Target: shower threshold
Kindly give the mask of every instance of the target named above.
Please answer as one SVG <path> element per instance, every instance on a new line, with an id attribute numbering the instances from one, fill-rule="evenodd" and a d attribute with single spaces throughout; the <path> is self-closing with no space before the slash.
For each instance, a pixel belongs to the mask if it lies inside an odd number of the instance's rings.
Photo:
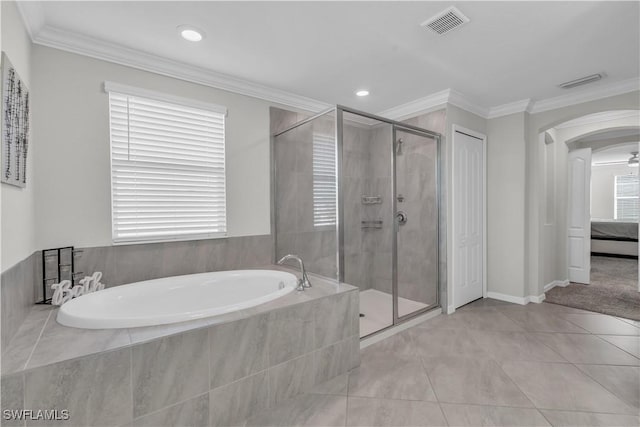
<path id="1" fill-rule="evenodd" d="M 362 316 L 360 318 L 360 337 L 364 337 L 382 329 L 389 327 L 392 323 L 393 314 L 392 309 L 392 295 L 384 292 L 372 289 L 368 289 L 360 292 L 360 312 Z M 398 307 L 399 315 L 403 316 L 423 309 L 429 307 L 429 305 L 400 297 L 398 300 Z"/>

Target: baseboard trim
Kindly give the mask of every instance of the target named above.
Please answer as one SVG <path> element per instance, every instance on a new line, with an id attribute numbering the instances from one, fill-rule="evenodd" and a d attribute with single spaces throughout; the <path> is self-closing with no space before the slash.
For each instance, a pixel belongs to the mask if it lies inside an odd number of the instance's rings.
<path id="1" fill-rule="evenodd" d="M 544 286 L 543 291 L 546 292 L 554 288 L 555 287 L 564 287 L 568 286 L 570 282 L 569 281 L 568 279 L 564 280 L 555 280 L 551 282 Z"/>
<path id="2" fill-rule="evenodd" d="M 537 296 L 533 295 L 528 296 L 524 297 L 518 297 L 510 295 L 494 292 L 488 292 L 486 297 L 490 298 L 503 301 L 521 305 L 525 305 L 529 303 L 540 303 L 544 301 L 546 295 L 542 294 Z"/>
<path id="3" fill-rule="evenodd" d="M 544 293 L 542 294 L 537 296 L 531 295 L 527 297 L 529 301 L 527 302 L 535 303 L 537 304 L 541 303 L 545 300 L 546 296 Z"/>

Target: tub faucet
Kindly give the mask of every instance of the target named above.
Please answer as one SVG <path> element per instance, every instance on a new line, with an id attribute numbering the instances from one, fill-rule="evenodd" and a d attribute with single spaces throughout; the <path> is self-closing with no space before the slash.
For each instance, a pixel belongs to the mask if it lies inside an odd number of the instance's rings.
<path id="1" fill-rule="evenodd" d="M 307 276 L 303 261 L 300 257 L 296 255 L 288 254 L 281 258 L 277 263 L 277 264 L 281 265 L 286 261 L 291 259 L 297 261 L 299 265 L 301 272 L 301 277 L 298 281 L 298 285 L 296 289 L 298 291 L 303 291 L 307 288 L 310 288 L 312 285 Z"/>

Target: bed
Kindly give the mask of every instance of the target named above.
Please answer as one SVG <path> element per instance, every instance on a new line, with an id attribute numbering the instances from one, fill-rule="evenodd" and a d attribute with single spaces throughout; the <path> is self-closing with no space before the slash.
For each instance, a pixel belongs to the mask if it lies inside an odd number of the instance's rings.
<path id="1" fill-rule="evenodd" d="M 638 222 L 628 222 L 612 220 L 591 220 L 591 251 L 592 255 L 603 255 L 625 257 L 638 257 Z"/>

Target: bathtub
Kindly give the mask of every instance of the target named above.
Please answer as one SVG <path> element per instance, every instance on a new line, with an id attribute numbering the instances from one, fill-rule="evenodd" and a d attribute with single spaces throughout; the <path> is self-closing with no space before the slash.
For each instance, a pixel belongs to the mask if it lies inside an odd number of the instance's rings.
<path id="1" fill-rule="evenodd" d="M 199 319 L 248 308 L 279 298 L 293 291 L 297 284 L 297 279 L 292 273 L 270 270 L 236 270 L 195 274 L 150 280 L 110 288 L 97 292 L 81 296 L 62 305 L 57 313 L 57 322 L 65 326 L 89 329 L 127 328 L 167 324 Z"/>

